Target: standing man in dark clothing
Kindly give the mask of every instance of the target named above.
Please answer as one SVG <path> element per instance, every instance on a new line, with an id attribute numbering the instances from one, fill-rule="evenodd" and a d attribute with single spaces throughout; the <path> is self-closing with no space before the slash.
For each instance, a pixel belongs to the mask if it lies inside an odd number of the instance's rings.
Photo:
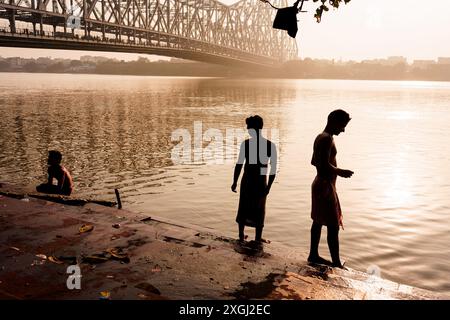
<path id="1" fill-rule="evenodd" d="M 256 228 L 255 237 L 255 242 L 261 244 L 265 217 L 266 198 L 269 193 L 275 178 L 277 167 L 277 152 L 275 144 L 263 137 L 261 133 L 263 126 L 263 120 L 260 116 L 256 115 L 246 119 L 247 128 L 251 138 L 246 140 L 241 144 L 239 156 L 234 172 L 234 178 L 231 190 L 236 193 L 237 183 L 242 168 L 245 162 L 244 171 L 241 183 L 239 205 L 236 221 L 239 227 L 239 240 L 243 242 L 245 238 L 244 231 L 245 225 Z M 270 168 L 269 179 L 267 183 L 268 166 L 270 161 Z"/>

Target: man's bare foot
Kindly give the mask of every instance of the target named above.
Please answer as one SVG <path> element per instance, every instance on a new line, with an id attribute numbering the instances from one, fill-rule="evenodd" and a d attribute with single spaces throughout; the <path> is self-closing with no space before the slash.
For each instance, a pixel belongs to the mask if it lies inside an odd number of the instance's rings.
<path id="1" fill-rule="evenodd" d="M 346 270 L 348 269 L 344 267 L 345 263 L 345 261 L 341 263 L 340 261 L 336 262 L 336 263 L 334 262 L 330 265 L 334 268 L 338 268 Z"/>
<path id="2" fill-rule="evenodd" d="M 319 256 L 315 257 L 308 256 L 308 262 L 312 264 L 320 264 L 330 266 L 332 265 L 332 262 Z"/>
<path id="3" fill-rule="evenodd" d="M 248 237 L 248 235 L 239 235 L 239 242 L 244 243 L 242 242 L 246 242 L 245 241 Z"/>
<path id="4" fill-rule="evenodd" d="M 262 250 L 263 248 L 263 242 L 260 240 L 249 241 L 249 246 L 256 250 Z"/>

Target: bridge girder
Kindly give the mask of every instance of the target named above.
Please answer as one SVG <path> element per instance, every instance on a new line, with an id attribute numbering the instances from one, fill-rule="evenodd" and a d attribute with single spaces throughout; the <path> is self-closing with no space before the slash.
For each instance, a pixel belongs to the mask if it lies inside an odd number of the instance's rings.
<path id="1" fill-rule="evenodd" d="M 258 0 L 242 0 L 229 6 L 214 0 L 0 0 L 0 22 L 2 21 L 0 36 L 0 45 L 6 46 L 39 47 L 39 43 L 48 48 L 133 52 L 152 53 L 224 64 L 235 62 L 262 65 L 274 65 L 297 57 L 297 49 L 295 40 L 289 37 L 284 31 L 273 29 L 272 24 L 276 11 Z M 282 7 L 287 5 L 287 0 L 275 0 L 275 4 Z M 77 18 L 80 23 L 74 26 L 69 23 Z"/>

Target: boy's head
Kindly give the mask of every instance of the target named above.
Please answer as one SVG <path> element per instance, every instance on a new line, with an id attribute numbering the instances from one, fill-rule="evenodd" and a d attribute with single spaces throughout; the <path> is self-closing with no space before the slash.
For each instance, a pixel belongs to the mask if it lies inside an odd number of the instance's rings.
<path id="1" fill-rule="evenodd" d="M 328 118 L 327 127 L 333 131 L 332 133 L 338 135 L 342 132 L 345 132 L 345 128 L 351 119 L 350 115 L 345 111 L 340 109 L 331 112 L 328 116 Z"/>
<path id="2" fill-rule="evenodd" d="M 48 164 L 51 165 L 56 165 L 60 164 L 62 159 L 62 155 L 59 151 L 55 150 L 50 150 L 48 154 Z"/>
<path id="3" fill-rule="evenodd" d="M 250 135 L 254 134 L 263 128 L 263 118 L 258 115 L 254 115 L 256 116 L 253 116 L 246 118 L 247 129 L 249 130 Z"/>

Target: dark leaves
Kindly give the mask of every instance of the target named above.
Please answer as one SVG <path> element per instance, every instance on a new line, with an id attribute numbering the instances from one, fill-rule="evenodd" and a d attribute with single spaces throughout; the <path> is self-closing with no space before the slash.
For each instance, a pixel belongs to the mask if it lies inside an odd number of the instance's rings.
<path id="1" fill-rule="evenodd" d="M 316 11 L 314 16 L 319 24 L 321 21 L 323 12 L 325 11 L 325 12 L 329 11 L 329 6 L 338 9 L 341 3 L 344 2 L 344 4 L 346 4 L 350 2 L 352 0 L 313 0 L 313 2 L 319 2 L 323 3 L 316 9 Z M 328 5 L 326 4 L 328 1 Z"/>

